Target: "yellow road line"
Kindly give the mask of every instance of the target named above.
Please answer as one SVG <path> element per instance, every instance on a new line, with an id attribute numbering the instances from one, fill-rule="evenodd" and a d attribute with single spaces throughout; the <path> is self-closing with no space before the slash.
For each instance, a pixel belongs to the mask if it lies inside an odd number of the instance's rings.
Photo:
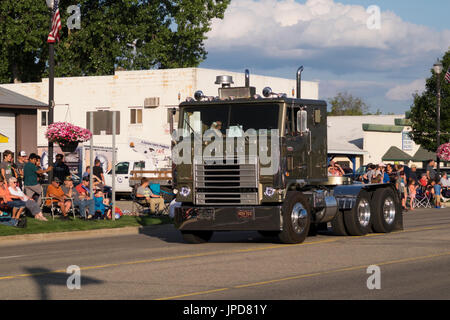
<path id="1" fill-rule="evenodd" d="M 402 259 L 382 262 L 350 267 L 342 268 L 340 269 L 300 275 L 282 278 L 245 284 L 233 286 L 229 288 L 221 288 L 212 290 L 196 292 L 189 293 L 175 296 L 159 298 L 155 300 L 166 300 L 177 299 L 185 297 L 189 297 L 211 293 L 236 289 L 246 288 L 259 286 L 282 282 L 292 280 L 296 280 L 304 278 L 308 278 L 337 273 L 349 271 L 353 271 L 362 269 L 366 269 L 370 265 L 375 265 L 379 266 L 419 261 L 420 260 L 427 260 L 440 257 L 446 256 L 450 256 L 450 251 L 447 252 L 436 254 Z"/>
<path id="2" fill-rule="evenodd" d="M 411 232 L 435 230 L 448 228 L 449 224 L 446 227 L 442 226 L 436 227 L 428 227 L 411 229 L 393 232 L 391 233 L 376 233 L 358 237 L 357 236 L 351 237 L 337 237 L 330 239 L 321 240 L 317 241 L 305 242 L 298 244 L 283 244 L 267 246 L 259 248 L 251 248 L 227 250 L 214 251 L 202 253 L 186 255 L 165 257 L 142 260 L 103 265 L 82 267 L 79 270 L 88 270 L 101 269 L 120 266 L 159 262 L 185 259 L 190 258 L 204 257 L 221 254 L 226 254 L 241 253 L 262 251 L 266 250 L 286 248 L 320 244 L 337 242 L 343 239 L 355 239 L 376 236 L 386 236 L 390 234 L 406 233 Z M 52 274 L 55 273 L 65 273 L 65 270 L 56 270 L 40 273 L 15 275 L 9 276 L 0 276 L 0 280 L 5 280 Z"/>

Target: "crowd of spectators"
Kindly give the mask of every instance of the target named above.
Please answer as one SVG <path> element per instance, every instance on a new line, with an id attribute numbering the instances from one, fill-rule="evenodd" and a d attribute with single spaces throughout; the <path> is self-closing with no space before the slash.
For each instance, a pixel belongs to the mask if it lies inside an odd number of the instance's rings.
<path id="1" fill-rule="evenodd" d="M 434 160 L 429 160 L 425 172 L 419 174 L 415 165 L 409 166 L 398 164 L 387 164 L 381 163 L 377 165 L 371 164 L 367 164 L 367 171 L 360 177 L 360 181 L 365 184 L 376 183 L 390 183 L 394 184 L 401 197 L 402 203 L 403 210 L 414 210 L 414 200 L 418 194 L 423 195 L 429 198 L 436 208 L 442 208 L 442 201 L 450 197 L 450 182 L 447 174 L 444 170 L 439 178 L 435 169 L 436 163 Z"/>
<path id="2" fill-rule="evenodd" d="M 70 170 L 65 162 L 63 154 L 56 154 L 54 167 L 50 166 L 46 169 L 42 169 L 40 163 L 41 157 L 32 152 L 28 157 L 26 152 L 22 151 L 18 154 L 17 161 L 13 164 L 13 153 L 7 149 L 3 154 L 3 160 L 0 164 L 0 218 L 10 217 L 13 225 L 17 225 L 22 215 L 27 211 L 37 220 L 48 221 L 42 212 L 43 207 L 58 208 L 61 213 L 61 219 L 69 220 L 69 211 L 77 209 L 81 217 L 88 219 L 100 219 L 111 218 L 111 208 L 108 196 L 108 189 L 105 185 L 105 179 L 98 159 L 93 169 L 94 195 L 91 199 L 89 168 L 88 167 L 79 184 L 75 187 Z M 48 186 L 44 188 L 45 175 L 51 171 L 53 178 Z"/>

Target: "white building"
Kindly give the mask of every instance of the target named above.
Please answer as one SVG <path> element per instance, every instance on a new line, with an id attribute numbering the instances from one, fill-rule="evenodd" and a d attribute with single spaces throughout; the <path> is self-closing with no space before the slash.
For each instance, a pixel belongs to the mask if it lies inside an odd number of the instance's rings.
<path id="1" fill-rule="evenodd" d="M 133 71 L 116 71 L 114 75 L 106 76 L 55 78 L 55 99 L 54 122 L 65 121 L 87 128 L 87 112 L 103 110 L 120 111 L 120 134 L 116 139 L 118 150 L 118 161 L 129 156 L 130 139 L 141 140 L 157 144 L 170 145 L 170 140 L 168 116 L 169 108 L 175 107 L 187 97 L 193 97 L 195 90 L 202 90 L 206 96 L 218 96 L 218 85 L 214 84 L 217 75 L 229 75 L 233 77 L 234 86 L 244 86 L 245 80 L 245 74 L 219 70 L 197 68 Z M 262 89 L 267 86 L 271 87 L 274 92 L 281 92 L 291 96 L 296 86 L 295 71 L 292 79 L 286 79 L 254 75 L 250 74 L 250 85 L 256 87 L 257 93 L 261 94 Z M 40 83 L 5 84 L 1 86 L 39 101 L 48 101 L 48 79 L 44 79 Z M 44 135 L 47 128 L 47 117 L 48 111 L 41 111 L 38 115 L 37 134 L 38 146 L 47 146 L 47 141 Z M 302 93 L 302 98 L 313 99 L 318 99 L 318 82 L 302 81 L 301 87 Z M 94 135 L 94 145 L 111 147 L 111 136 L 100 135 Z"/>

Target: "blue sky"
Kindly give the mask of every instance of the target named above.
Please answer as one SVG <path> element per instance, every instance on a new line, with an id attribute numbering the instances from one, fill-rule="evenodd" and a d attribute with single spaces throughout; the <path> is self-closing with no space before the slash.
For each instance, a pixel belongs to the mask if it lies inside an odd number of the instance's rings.
<path id="1" fill-rule="evenodd" d="M 319 81 L 319 98 L 327 100 L 339 92 L 346 91 L 361 98 L 368 103 L 373 113 L 378 109 L 384 113 L 393 112 L 398 114 L 407 111 L 412 103 L 412 94 L 423 90 L 426 77 L 430 77 L 430 69 L 438 57 L 442 57 L 450 45 L 450 24 L 446 15 L 450 14 L 450 0 L 413 1 L 399 0 L 309 0 L 305 1 L 285 0 L 232 0 L 223 20 L 215 20 L 206 42 L 208 58 L 199 67 L 241 71 L 248 67 L 252 73 L 293 79 L 298 65 L 304 65 L 303 79 Z M 373 5 L 379 6 L 380 12 L 379 28 L 368 28 L 368 21 L 375 16 L 365 10 Z"/>
<path id="2" fill-rule="evenodd" d="M 354 4 L 361 5 L 367 8 L 369 5 L 378 5 L 382 11 L 385 10 L 391 10 L 401 17 L 403 20 L 417 24 L 421 24 L 435 28 L 437 30 L 449 29 L 450 25 L 449 18 L 450 0 L 367 0 L 342 0 L 338 2 L 345 4 Z M 306 1 L 298 1 L 297 2 L 303 3 Z"/>

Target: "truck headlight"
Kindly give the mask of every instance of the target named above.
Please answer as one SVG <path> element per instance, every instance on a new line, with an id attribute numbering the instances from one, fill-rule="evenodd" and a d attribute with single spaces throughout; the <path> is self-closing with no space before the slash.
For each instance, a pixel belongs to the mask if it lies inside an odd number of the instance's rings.
<path id="1" fill-rule="evenodd" d="M 270 187 L 266 187 L 264 191 L 264 195 L 268 197 L 272 197 L 275 193 L 276 190 L 274 188 Z"/>
<path id="2" fill-rule="evenodd" d="M 188 195 L 191 193 L 191 189 L 187 186 L 183 187 L 181 187 L 181 190 L 180 188 L 179 194 L 184 197 L 190 196 Z"/>

